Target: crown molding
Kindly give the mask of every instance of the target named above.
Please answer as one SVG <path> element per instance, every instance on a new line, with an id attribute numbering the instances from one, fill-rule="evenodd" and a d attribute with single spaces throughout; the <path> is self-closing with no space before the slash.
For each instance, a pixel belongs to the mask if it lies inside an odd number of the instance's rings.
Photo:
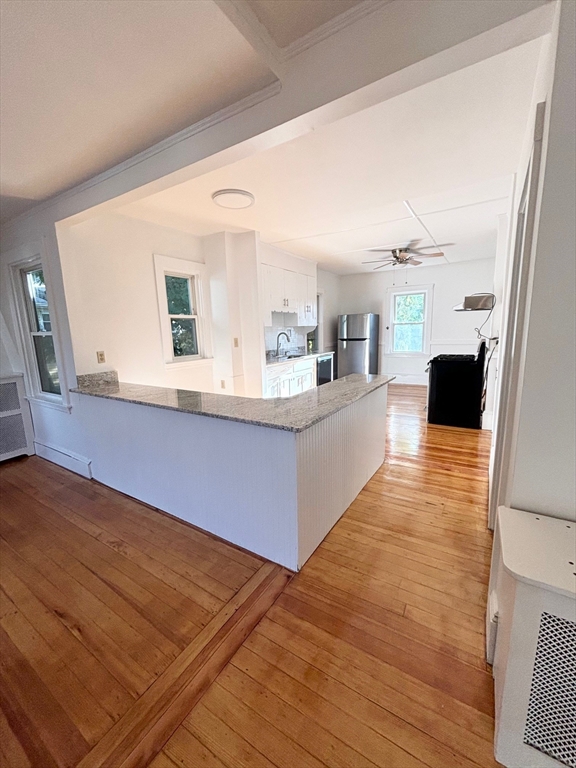
<path id="1" fill-rule="evenodd" d="M 277 77 L 282 77 L 285 73 L 285 62 L 286 58 L 283 54 L 282 49 L 275 43 L 267 29 L 259 20 L 251 8 L 247 0 L 213 0 L 246 40 L 263 59 L 267 65 Z"/>
<path id="2" fill-rule="evenodd" d="M 348 26 L 391 3 L 394 0 L 364 0 L 362 2 L 330 20 L 319 27 L 306 34 L 284 48 L 278 49 L 282 52 L 284 60 L 288 60 L 301 53 Z"/>
<path id="3" fill-rule="evenodd" d="M 105 181 L 190 138 L 262 102 L 275 96 L 281 91 L 282 85 L 278 79 L 271 84 L 248 96 L 204 118 L 114 166 L 79 184 L 45 200 L 19 215 L 3 223 L 2 229 L 6 230 L 25 221 L 51 206 L 85 191 Z"/>
<path id="4" fill-rule="evenodd" d="M 246 39 L 264 59 L 268 66 L 280 77 L 285 73 L 286 62 L 355 22 L 393 2 L 395 0 L 365 0 L 299 38 L 285 47 L 278 46 L 267 29 L 260 21 L 250 6 L 248 0 L 214 0 L 218 6 Z"/>

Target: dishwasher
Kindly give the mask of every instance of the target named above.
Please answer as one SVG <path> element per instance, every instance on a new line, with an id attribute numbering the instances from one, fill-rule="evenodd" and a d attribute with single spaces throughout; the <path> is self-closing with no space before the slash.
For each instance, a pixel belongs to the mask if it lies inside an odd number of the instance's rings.
<path id="1" fill-rule="evenodd" d="M 327 354 L 317 356 L 317 385 L 319 386 L 323 384 L 331 382 L 333 379 L 333 354 Z"/>

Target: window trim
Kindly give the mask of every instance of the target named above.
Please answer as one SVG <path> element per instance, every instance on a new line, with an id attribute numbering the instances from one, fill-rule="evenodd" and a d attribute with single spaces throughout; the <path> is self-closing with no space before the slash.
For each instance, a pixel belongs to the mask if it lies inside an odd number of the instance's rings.
<path id="1" fill-rule="evenodd" d="M 166 368 L 185 367 L 201 365 L 211 358 L 211 342 L 209 332 L 206 294 L 204 288 L 204 278 L 205 268 L 203 264 L 189 260 L 153 254 L 153 258 L 156 286 L 163 359 Z M 178 357 L 174 355 L 171 327 L 171 318 L 179 316 L 169 314 L 168 309 L 165 279 L 166 275 L 170 276 L 188 278 L 190 282 L 191 300 L 196 314 L 179 317 L 195 318 L 198 349 L 198 354 Z"/>
<path id="2" fill-rule="evenodd" d="M 9 262 L 14 314 L 18 333 L 20 337 L 24 367 L 28 389 L 28 399 L 33 402 L 69 412 L 71 408 L 64 378 L 59 335 L 54 308 L 55 304 L 51 283 L 50 273 L 43 261 L 41 249 L 34 249 L 33 255 L 25 258 Z M 50 308 L 51 330 L 59 376 L 60 394 L 45 392 L 42 388 L 35 351 L 32 339 L 33 333 L 30 329 L 29 298 L 25 295 L 24 280 L 24 273 L 35 269 L 41 269 L 45 274 L 48 305 Z"/>
<path id="3" fill-rule="evenodd" d="M 392 286 L 387 289 L 387 305 L 386 314 L 387 320 L 386 331 L 385 354 L 397 357 L 422 357 L 430 355 L 431 339 L 432 314 L 434 285 L 431 284 L 427 285 Z M 425 295 L 425 304 L 423 338 L 423 349 L 419 352 L 401 352 L 393 350 L 393 345 L 395 296 L 399 295 L 416 294 L 423 294 Z"/>

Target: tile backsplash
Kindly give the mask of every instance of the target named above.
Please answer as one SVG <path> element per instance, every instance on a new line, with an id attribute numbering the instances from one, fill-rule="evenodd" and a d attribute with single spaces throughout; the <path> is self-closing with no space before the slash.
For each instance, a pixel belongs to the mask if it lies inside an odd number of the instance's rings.
<path id="1" fill-rule="evenodd" d="M 308 327 L 285 327 L 273 326 L 271 327 L 265 327 L 265 343 L 266 351 L 276 351 L 277 341 L 278 333 L 285 332 L 291 337 L 289 343 L 283 335 L 280 340 L 280 349 L 288 353 L 294 353 L 303 352 L 306 348 L 306 343 Z"/>

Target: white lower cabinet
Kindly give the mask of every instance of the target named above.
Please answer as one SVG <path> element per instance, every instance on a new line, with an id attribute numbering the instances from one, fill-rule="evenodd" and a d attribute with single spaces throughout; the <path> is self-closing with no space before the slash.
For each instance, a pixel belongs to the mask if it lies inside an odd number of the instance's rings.
<path id="1" fill-rule="evenodd" d="M 267 369 L 267 376 L 266 397 L 270 398 L 277 397 L 287 397 L 307 391 L 315 386 L 316 378 L 316 358 L 308 358 L 292 363 L 272 366 Z"/>

